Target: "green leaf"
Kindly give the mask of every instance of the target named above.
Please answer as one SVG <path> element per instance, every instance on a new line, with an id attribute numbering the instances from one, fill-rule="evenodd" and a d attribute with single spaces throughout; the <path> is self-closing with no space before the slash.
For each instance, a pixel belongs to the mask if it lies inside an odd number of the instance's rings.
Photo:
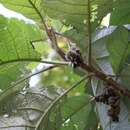
<path id="1" fill-rule="evenodd" d="M 92 43 L 92 54 L 93 58 L 92 56 L 93 65 L 98 68 L 100 68 L 103 72 L 107 74 L 112 75 L 114 74 L 113 70 L 111 66 L 111 61 L 110 63 L 109 58 L 110 54 L 107 48 L 108 36 L 109 38 L 116 29 L 116 27 L 110 27 L 108 28 L 98 29 L 93 36 Z"/>
<path id="2" fill-rule="evenodd" d="M 121 81 L 121 83 L 129 89 L 130 89 L 130 68 L 129 64 L 125 64 L 127 65 L 124 65 L 123 69 L 119 76 L 119 78 Z M 129 111 L 130 111 L 130 107 L 129 98 L 125 96 L 126 97 L 123 97 L 124 104 L 126 105 Z M 126 61 L 126 63 L 127 63 L 127 62 Z M 129 62 L 128 61 L 128 63 L 129 63 Z"/>
<path id="3" fill-rule="evenodd" d="M 0 15 L 0 30 L 4 29 L 6 27 L 7 21 L 5 18 Z"/>
<path id="4" fill-rule="evenodd" d="M 109 68 L 111 68 L 110 65 L 111 62 L 111 64 L 115 74 L 119 74 L 122 70 L 124 66 L 123 66 L 126 61 L 126 60 L 130 54 L 129 37 L 129 27 L 125 27 L 121 26 L 117 27 L 111 27 L 111 26 L 108 28 L 106 28 L 96 32 L 95 36 L 93 38 L 93 55 L 97 60 L 98 64 L 102 64 L 101 69 L 104 70 L 103 64 L 105 64 L 105 62 L 109 62 L 110 60 L 110 63 L 106 63 L 109 64 L 108 67 Z M 108 72 L 107 67 L 105 67 L 107 72 Z"/>
<path id="5" fill-rule="evenodd" d="M 32 24 L 28 24 L 23 21 L 20 21 L 16 19 L 9 19 L 5 18 L 6 20 L 6 22 L 1 24 L 5 24 L 5 26 L 4 28 L 0 30 L 0 47 L 1 45 L 0 52 L 0 57 L 1 63 L 7 61 L 14 60 L 27 59 L 25 58 L 32 59 L 39 59 L 39 56 L 37 52 L 36 52 L 31 44 L 31 41 L 41 38 L 41 33 L 37 26 Z M 1 17 L 3 17 L 2 15 Z"/>
<path id="6" fill-rule="evenodd" d="M 4 65 L 0 66 L 0 89 L 5 90 L 3 89 L 7 89 L 10 85 L 14 86 L 12 85 L 16 83 L 14 82 L 19 79 L 21 78 L 19 77 L 25 77 L 22 75 L 26 74 L 25 75 L 30 71 L 26 69 L 25 66 L 26 64 L 15 63 L 13 64 Z"/>
<path id="7" fill-rule="evenodd" d="M 124 64 L 127 57 L 130 53 L 129 35 L 129 31 L 126 28 L 122 27 L 118 27 L 110 36 L 108 39 L 107 44 L 108 50 L 110 54 L 109 57 L 111 63 L 114 71 L 116 74 L 121 72 L 121 71 L 123 68 L 123 64 Z"/>
<path id="8" fill-rule="evenodd" d="M 63 22 L 67 24 L 69 24 L 79 29 L 83 29 L 84 30 L 86 25 L 86 21 L 88 16 L 87 11 L 87 1 L 81 0 L 75 0 L 77 1 L 71 0 L 64 0 L 60 1 L 56 0 L 40 0 L 34 1 L 36 0 L 30 0 L 32 2 L 42 15 L 48 14 L 51 17 L 56 19 L 60 19 Z M 29 0 L 8 0 L 0 0 L 0 2 L 8 8 L 20 13 L 21 13 L 27 17 L 32 19 L 36 21 L 39 21 L 40 18 L 38 14 L 35 10 L 33 6 L 30 4 Z M 95 28 L 100 23 L 103 17 L 109 13 L 112 9 L 113 0 L 95 0 L 90 3 L 91 5 L 92 17 L 92 21 L 95 21 L 94 26 Z M 110 2 L 109 3 L 109 4 L 106 3 Z"/>
<path id="9" fill-rule="evenodd" d="M 67 127 L 68 125 L 71 128 L 77 127 L 75 128 L 79 130 L 84 130 L 95 129 L 97 124 L 97 121 L 95 116 L 95 112 L 93 111 L 93 107 L 91 103 L 90 102 L 90 97 L 91 96 L 87 95 L 82 96 L 84 95 L 80 96 L 75 96 L 67 98 L 67 99 L 61 106 L 61 110 L 63 121 L 63 127 L 62 125 L 61 130 Z M 92 124 L 93 121 L 93 126 Z"/>
<path id="10" fill-rule="evenodd" d="M 25 16 L 36 21 L 39 21 L 40 19 L 39 15 L 37 13 L 33 7 L 30 3 L 29 0 L 21 0 L 23 1 L 19 0 L 10 0 L 12 1 L 8 0 L 0 0 L 0 4 L 1 3 L 6 7 L 19 13 L 21 13 Z M 43 8 L 41 8 L 41 0 L 31 0 L 38 9 L 42 12 Z"/>
<path id="11" fill-rule="evenodd" d="M 98 122 L 99 123 L 96 113 L 94 109 L 96 107 L 92 106 L 92 108 L 87 119 L 86 123 L 85 130 L 91 130 L 92 129 L 97 130 L 98 129 L 97 126 Z"/>
<path id="12" fill-rule="evenodd" d="M 86 95 L 84 96 L 78 96 L 68 97 L 65 102 L 63 102 L 62 106 L 61 104 L 62 115 L 64 120 L 69 120 L 67 119 L 71 118 L 71 114 L 73 116 L 75 114 L 77 113 L 75 112 L 81 111 L 79 110 L 83 108 L 87 105 L 88 105 L 88 109 L 91 105 L 90 101 L 89 103 L 90 98 L 87 94 L 87 97 Z"/>
<path id="13" fill-rule="evenodd" d="M 46 13 L 51 17 L 56 19 L 60 19 L 62 21 L 66 21 L 67 24 L 70 24 L 79 28 L 84 25 L 83 20 L 84 22 L 84 18 L 85 20 L 87 16 L 87 12 L 86 9 L 87 11 L 86 2 L 83 0 L 78 1 L 74 1 L 72 0 L 70 1 L 66 0 L 68 1 L 63 0 L 63 1 L 52 0 L 48 1 L 49 0 L 43 0 L 43 7 Z M 76 10 L 74 9 L 75 7 L 76 9 Z"/>
<path id="14" fill-rule="evenodd" d="M 124 65 L 124 66 L 121 73 L 120 72 L 119 78 L 120 78 L 122 83 L 127 87 L 128 87 L 129 90 L 130 86 L 130 69 L 129 65 Z"/>
<path id="15" fill-rule="evenodd" d="M 61 20 L 65 24 L 73 26 L 79 30 L 82 31 L 87 29 L 88 11 L 87 1 L 81 0 L 75 0 L 77 1 L 71 0 L 64 0 L 60 1 L 56 0 L 43 0 L 43 5 L 45 13 L 49 15 L 52 18 Z M 92 0 L 94 1 L 90 2 L 91 8 L 92 22 L 94 23 L 94 27 L 98 25 L 101 21 L 104 16 L 111 10 L 111 4 L 113 0 L 107 4 L 108 0 Z"/>
<path id="16" fill-rule="evenodd" d="M 114 9 L 111 14 L 110 20 L 110 24 L 113 25 L 120 25 L 129 24 L 130 22 L 130 1 L 128 0 L 116 0 L 113 6 L 114 8 Z"/>
<path id="17" fill-rule="evenodd" d="M 24 73 L 24 75 L 26 70 L 24 66 L 27 64 L 23 63 L 19 63 L 4 65 L 7 63 L 21 62 L 25 60 L 25 61 L 29 61 L 40 60 L 40 56 L 35 50 L 31 44 L 30 40 L 31 41 L 41 38 L 41 32 L 37 26 L 33 24 L 28 24 L 23 21 L 20 21 L 16 19 L 9 19 L 2 16 L 0 16 L 0 39 L 0 65 L 3 65 L 1 66 L 0 67 L 0 88 L 3 89 L 4 89 L 10 86 L 11 82 L 15 82 L 19 77 L 21 75 Z"/>

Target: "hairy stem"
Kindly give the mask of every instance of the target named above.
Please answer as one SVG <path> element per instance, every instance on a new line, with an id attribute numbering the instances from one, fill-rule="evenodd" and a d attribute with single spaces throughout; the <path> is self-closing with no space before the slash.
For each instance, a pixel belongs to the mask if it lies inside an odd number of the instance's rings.
<path id="1" fill-rule="evenodd" d="M 88 72 L 92 73 L 98 78 L 102 80 L 108 84 L 108 86 L 109 86 L 120 92 L 122 94 L 129 97 L 130 99 L 130 90 L 127 89 L 127 88 L 120 84 L 118 82 L 114 80 L 109 76 L 105 74 L 101 71 L 98 70 L 93 67 L 88 65 L 85 63 L 81 63 L 81 68 L 87 71 Z"/>
<path id="2" fill-rule="evenodd" d="M 89 44 L 88 51 L 88 63 L 91 67 L 91 57 L 92 59 L 91 52 L 92 47 L 91 42 L 91 9 L 90 0 L 86 0 L 88 1 L 87 5 L 88 11 L 88 15 L 87 19 L 88 23 L 87 22 L 88 36 L 88 46 Z"/>

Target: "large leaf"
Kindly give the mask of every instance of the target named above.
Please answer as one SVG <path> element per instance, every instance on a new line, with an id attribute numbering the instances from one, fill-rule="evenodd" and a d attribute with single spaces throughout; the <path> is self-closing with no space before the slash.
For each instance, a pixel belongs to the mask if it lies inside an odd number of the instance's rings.
<path id="1" fill-rule="evenodd" d="M 45 11 L 49 16 L 53 18 L 58 18 L 59 20 L 59 17 L 62 21 L 66 21 L 66 23 L 73 25 L 80 28 L 80 27 L 84 25 L 84 23 L 83 23 L 87 16 L 87 6 L 86 8 L 87 4 L 86 1 L 82 0 L 75 1 L 71 0 L 71 1 L 66 0 L 68 1 L 63 0 L 63 1 L 52 0 L 48 1 L 49 0 L 43 0 L 43 7 Z M 76 10 L 74 9 L 75 7 L 76 9 Z"/>
<path id="2" fill-rule="evenodd" d="M 67 98 L 63 98 L 61 102 L 63 103 L 60 103 L 60 101 L 57 105 L 53 106 L 53 108 L 47 115 L 45 119 L 44 117 L 44 122 L 41 123 L 39 128 L 40 128 L 44 130 L 51 130 L 53 129 L 49 127 L 52 123 L 53 125 L 53 127 L 60 130 L 64 129 L 68 127 L 70 128 L 74 128 L 82 130 L 87 129 L 85 130 L 89 130 L 91 128 L 96 128 L 96 127 L 98 123 L 97 118 L 96 120 L 95 114 L 92 108 L 92 106 L 89 101 L 90 99 L 91 98 L 87 95 L 85 96 L 75 96 Z M 94 122 L 92 126 L 91 123 L 93 122 Z"/>
<path id="3" fill-rule="evenodd" d="M 93 54 L 96 59 L 98 59 L 98 63 L 106 59 L 110 61 L 111 64 L 115 74 L 119 74 L 122 70 L 124 67 L 124 65 L 130 54 L 129 37 L 129 28 L 123 27 L 125 26 L 118 27 L 114 26 L 116 27 L 110 27 L 96 32 L 95 37 L 93 37 Z M 101 68 L 103 69 L 103 65 Z"/>
<path id="4" fill-rule="evenodd" d="M 3 65 L 7 63 L 12 63 L 15 61 L 19 62 L 24 60 L 27 61 L 40 60 L 40 56 L 35 50 L 31 44 L 30 40 L 31 41 L 41 38 L 41 33 L 39 29 L 36 25 L 32 24 L 28 24 L 23 21 L 20 21 L 16 19 L 9 19 L 2 16 L 0 16 L 0 38 L 0 65 L 1 63 L 0 70 L 0 88 L 4 89 L 8 87 L 9 86 L 11 82 L 13 82 L 17 79 L 18 79 L 21 74 L 25 73 L 25 70 L 27 69 L 24 68 L 25 64 L 17 63 L 13 64 L 9 64 L 5 66 Z"/>
<path id="5" fill-rule="evenodd" d="M 110 55 L 109 57 L 112 64 L 113 69 L 115 73 L 120 73 L 121 69 L 122 71 L 123 65 L 127 57 L 130 53 L 129 35 L 129 30 L 125 29 L 127 28 L 122 27 L 118 27 L 112 34 L 108 39 L 107 44 Z M 118 36 L 118 40 L 117 38 Z"/>
<path id="6" fill-rule="evenodd" d="M 21 13 L 25 16 L 36 21 L 40 21 L 40 17 L 39 16 L 32 5 L 30 4 L 29 0 L 21 0 L 23 1 L 19 0 L 10 0 L 12 1 L 8 0 L 0 0 L 0 4 L 1 3 L 6 7 L 15 11 Z M 41 0 L 31 0 L 34 5 L 42 12 L 43 9 L 41 7 Z"/>
<path id="7" fill-rule="evenodd" d="M 114 6 L 114 10 L 112 12 L 110 19 L 110 24 L 113 25 L 120 25 L 129 24 L 130 22 L 130 1 L 128 0 L 116 0 L 113 6 Z"/>
<path id="8" fill-rule="evenodd" d="M 41 33 L 37 26 L 32 24 L 27 24 L 23 21 L 20 21 L 16 19 L 7 19 L 2 16 L 0 17 L 2 20 L 1 20 L 1 24 L 4 24 L 5 27 L 0 30 L 0 47 L 1 45 L 0 52 L 0 59 L 1 63 L 7 61 L 14 60 L 27 59 L 25 58 L 32 59 L 39 59 L 39 56 L 37 52 L 36 52 L 31 44 L 31 41 L 36 40 L 40 38 L 41 38 Z M 3 19 L 4 19 L 6 20 L 3 21 Z"/>
<path id="9" fill-rule="evenodd" d="M 19 78 L 25 77 L 22 75 L 25 75 L 30 71 L 25 68 L 25 64 L 15 63 L 14 64 L 4 65 L 0 66 L 0 89 L 1 89 L 3 90 L 8 88 L 9 86 L 14 84 L 16 80 L 21 79 Z"/>
<path id="10" fill-rule="evenodd" d="M 47 1 L 49 0 L 43 0 L 43 6 L 45 11 L 50 17 L 59 19 L 67 24 L 69 24 L 79 29 L 84 29 L 81 31 L 85 30 L 86 24 L 87 24 L 88 16 L 88 5 L 87 1 L 83 0 L 74 1 L 74 0 L 64 0 L 60 1 L 54 0 Z M 110 3 L 109 4 L 105 4 L 109 1 L 107 0 L 95 0 L 91 2 L 90 2 L 92 14 L 92 18 L 94 22 L 95 18 L 98 22 L 111 10 L 111 4 L 112 0 L 108 2 Z"/>
<path id="11" fill-rule="evenodd" d="M 0 2 L 8 8 L 14 10 L 23 14 L 29 18 L 30 18 L 36 21 L 40 19 L 38 14 L 35 10 L 34 7 L 35 6 L 43 16 L 46 13 L 50 16 L 54 18 L 57 18 L 61 20 L 67 24 L 70 24 L 78 28 L 82 28 L 86 26 L 86 23 L 85 25 L 88 16 L 87 7 L 87 1 L 81 0 L 76 1 L 72 0 L 64 0 L 60 1 L 56 0 L 48 0 L 50 1 L 44 0 L 22 0 L 23 1 L 17 0 L 0 0 Z M 98 20 L 93 24 L 95 25 L 99 24 L 102 18 L 110 12 L 112 8 L 113 0 L 95 0 L 90 3 L 91 4 L 92 18 L 94 20 Z M 30 1 L 32 2 L 34 6 L 33 6 L 32 5 L 30 2 Z M 106 3 L 110 2 L 109 3 L 109 4 Z M 42 11 L 44 10 L 45 12 Z M 76 11 L 75 9 L 76 7 Z"/>
<path id="12" fill-rule="evenodd" d="M 93 110 L 92 105 L 89 100 L 90 100 L 89 96 L 87 95 L 85 96 L 79 96 L 69 97 L 65 103 L 61 106 L 61 111 L 63 119 L 64 124 L 61 128 L 61 130 L 69 126 L 71 128 L 75 128 L 80 130 L 84 130 L 95 129 L 98 123 L 98 122 L 95 116 L 95 112 Z M 92 123 L 93 121 L 93 125 Z"/>

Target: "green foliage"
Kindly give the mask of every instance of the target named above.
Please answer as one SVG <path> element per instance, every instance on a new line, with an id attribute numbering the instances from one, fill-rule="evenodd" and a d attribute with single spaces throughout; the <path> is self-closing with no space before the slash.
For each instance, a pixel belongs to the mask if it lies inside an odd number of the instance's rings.
<path id="1" fill-rule="evenodd" d="M 4 62 L 12 60 L 20 60 L 30 58 L 35 59 L 39 59 L 40 55 L 36 52 L 35 51 L 32 45 L 31 46 L 31 41 L 39 39 L 42 37 L 40 31 L 36 25 L 28 24 L 23 21 L 20 21 L 16 19 L 11 19 L 3 18 L 3 16 L 1 16 L 4 20 L 0 21 L 4 23 L 0 23 L 4 25 L 4 29 L 3 26 L 0 32 L 0 46 L 1 44 L 0 53 L 0 57 L 1 65 L 3 61 Z"/>
<path id="2" fill-rule="evenodd" d="M 106 130 L 130 130 L 129 113 L 129 99 L 123 97 L 121 100 L 121 110 L 118 123 L 111 122 L 107 114 L 107 106 L 102 104 L 91 101 L 92 97 L 91 95 L 96 95 L 100 94 L 105 86 L 104 82 L 92 76 L 90 80 L 80 79 L 85 73 L 79 69 L 73 69 L 69 67 L 58 66 L 53 70 L 45 72 L 44 71 L 38 72 L 37 70 L 45 69 L 49 65 L 45 64 L 39 64 L 34 73 L 31 74 L 29 69 L 32 69 L 37 65 L 32 62 L 41 62 L 41 59 L 45 60 L 47 59 L 52 60 L 56 59 L 61 61 L 60 59 L 50 47 L 50 43 L 45 33 L 46 29 L 44 25 L 53 26 L 56 33 L 58 45 L 65 50 L 68 43 L 75 43 L 82 51 L 84 61 L 89 58 L 88 48 L 90 48 L 89 40 L 87 39 L 91 38 L 92 42 L 91 44 L 92 48 L 91 52 L 92 56 L 91 58 L 93 66 L 108 75 L 118 82 L 124 85 L 129 89 L 130 83 L 129 67 L 130 63 L 130 47 L 129 45 L 130 41 L 129 34 L 130 26 L 125 24 L 129 24 L 130 14 L 129 16 L 130 0 L 88 0 L 88 2 L 84 0 L 8 0 L 0 0 L 0 2 L 7 8 L 23 14 L 24 16 L 33 20 L 35 24 L 32 24 L 25 21 L 7 17 L 0 15 L 0 89 L 3 90 L 0 94 L 0 129 L 6 130 L 7 129 L 12 130 L 17 128 L 17 130 L 25 129 L 34 130 L 97 130 L 101 129 Z M 43 72 L 36 78 L 40 81 L 32 88 L 29 87 L 29 78 L 33 75 L 37 74 Z M 110 27 L 104 27 L 101 26 L 102 19 L 111 12 L 110 21 Z M 89 24 L 89 20 L 91 23 L 91 31 Z M 91 15 L 91 19 L 89 19 L 89 12 Z M 100 124 L 103 128 L 98 128 Z M 89 11 L 89 3 L 90 4 L 90 13 Z M 77 88 L 73 90 L 76 86 Z"/>
<path id="3" fill-rule="evenodd" d="M 28 61 L 39 60 L 40 58 L 40 54 L 37 53 L 31 44 L 31 41 L 38 39 L 42 37 L 41 32 L 37 26 L 36 25 L 27 23 L 23 21 L 20 21 L 16 19 L 9 19 L 1 15 L 0 18 L 0 26 L 1 24 L 0 33 L 0 65 L 1 63 L 0 70 L 0 80 L 1 84 L 0 87 L 1 89 L 5 89 L 10 86 L 12 82 L 14 82 L 19 79 L 22 74 L 26 74 L 25 71 L 27 71 L 25 67 L 25 63 L 18 63 L 21 61 Z M 4 64 L 13 62 L 17 61 L 17 63 L 13 64 L 4 65 Z"/>
<path id="4" fill-rule="evenodd" d="M 82 130 L 86 129 L 87 130 L 91 129 L 95 129 L 98 122 L 96 119 L 95 114 L 95 113 L 92 108 L 92 104 L 90 104 L 88 96 L 76 96 L 68 98 L 66 102 L 62 105 L 61 109 L 63 118 L 64 120 L 64 124 L 62 129 L 61 127 L 61 130 L 69 126 L 71 128 L 79 129 Z M 94 124 L 93 125 L 89 125 L 93 122 L 91 121 L 96 121 L 92 123 Z M 67 121 L 68 119 L 68 123 Z"/>
<path id="5" fill-rule="evenodd" d="M 113 69 L 116 74 L 121 72 L 121 71 L 123 67 L 123 65 L 126 59 L 130 52 L 129 42 L 128 38 L 129 40 L 129 30 L 125 29 L 127 28 L 122 27 L 118 27 L 112 34 L 108 39 L 107 43 L 108 49 L 109 53 L 110 51 L 110 57 L 109 55 L 110 59 L 111 63 L 112 63 Z M 119 37 L 118 39 L 115 37 Z"/>
<path id="6" fill-rule="evenodd" d="M 34 20 L 39 21 L 40 20 L 39 16 L 35 10 L 30 3 L 29 0 L 21 0 L 23 1 L 19 0 L 10 0 L 12 1 L 8 0 L 0 0 L 0 2 L 6 6 L 6 7 L 15 11 L 21 13 L 27 17 Z M 32 1 L 36 6 L 38 9 L 42 11 L 40 7 L 41 7 L 41 0 L 36 0 L 38 1 L 33 0 Z"/>
<path id="7" fill-rule="evenodd" d="M 114 7 L 114 9 L 112 13 L 110 22 L 112 25 L 116 25 L 129 24 L 130 22 L 130 14 L 129 16 L 130 10 L 130 5 L 129 7 L 130 1 L 128 0 L 116 0 L 113 5 Z"/>

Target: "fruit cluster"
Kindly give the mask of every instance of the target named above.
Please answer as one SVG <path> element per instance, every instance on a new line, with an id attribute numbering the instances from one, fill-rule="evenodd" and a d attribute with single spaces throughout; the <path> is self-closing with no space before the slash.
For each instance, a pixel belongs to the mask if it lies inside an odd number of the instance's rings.
<path id="1" fill-rule="evenodd" d="M 110 87 L 106 87 L 101 95 L 96 96 L 95 99 L 96 102 L 100 102 L 105 104 L 109 106 L 108 107 L 107 113 L 109 117 L 110 116 L 112 120 L 112 121 L 117 122 L 119 122 L 119 118 L 120 108 L 120 97 L 119 93 L 112 88 Z"/>
<path id="2" fill-rule="evenodd" d="M 67 53 L 66 56 L 65 56 L 67 61 L 70 61 L 72 67 L 74 68 L 79 67 L 83 60 L 82 57 L 80 50 L 76 47 L 71 47 Z"/>

